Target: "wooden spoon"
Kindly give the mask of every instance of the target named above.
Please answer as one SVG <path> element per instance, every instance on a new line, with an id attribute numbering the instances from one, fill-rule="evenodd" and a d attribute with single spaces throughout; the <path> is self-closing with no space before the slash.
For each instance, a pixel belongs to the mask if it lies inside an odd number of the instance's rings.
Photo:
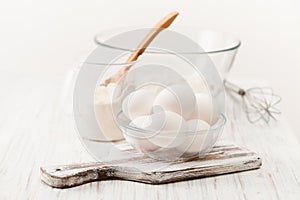
<path id="1" fill-rule="evenodd" d="M 179 13 L 175 11 L 169 14 L 160 20 L 150 31 L 141 42 L 128 58 L 126 62 L 132 62 L 137 60 L 140 55 L 144 52 L 147 47 L 158 34 L 161 31 L 166 28 L 168 28 L 178 15 Z M 121 68 L 117 73 L 106 80 L 100 85 L 105 86 L 106 86 L 110 83 L 114 83 L 118 82 L 121 78 L 132 66 L 133 65 L 129 65 Z"/>

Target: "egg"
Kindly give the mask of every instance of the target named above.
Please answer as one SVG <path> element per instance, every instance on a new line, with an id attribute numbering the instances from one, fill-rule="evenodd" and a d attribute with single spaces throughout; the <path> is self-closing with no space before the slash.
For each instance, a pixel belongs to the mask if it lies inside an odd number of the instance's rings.
<path id="1" fill-rule="evenodd" d="M 174 112 L 178 114 L 183 116 L 185 118 L 189 116 L 193 111 L 195 107 L 196 101 L 196 99 L 193 91 L 189 86 L 188 84 L 179 84 L 177 85 L 173 85 L 168 87 L 164 89 L 159 93 L 158 94 L 154 100 L 153 105 L 153 111 L 156 112 L 161 110 L 162 109 L 168 111 Z"/>
<path id="2" fill-rule="evenodd" d="M 207 122 L 202 120 L 197 119 L 194 119 L 187 121 L 187 126 L 188 124 L 189 131 L 196 131 L 194 132 L 200 131 L 204 131 L 209 130 L 210 126 Z"/>
<path id="3" fill-rule="evenodd" d="M 160 128 L 161 124 L 160 125 L 160 121 L 157 121 L 156 118 L 151 117 L 154 115 L 146 115 L 144 116 L 140 116 L 136 118 L 131 121 L 130 126 L 135 126 L 142 129 L 149 130 L 155 130 L 159 128 Z"/>
<path id="4" fill-rule="evenodd" d="M 185 135 L 184 142 L 179 146 L 177 148 L 180 152 L 185 153 L 192 154 L 196 154 L 200 152 L 205 149 L 205 144 L 208 137 L 208 132 L 210 128 L 210 125 L 206 122 L 202 120 L 197 119 L 193 119 L 193 120 L 186 121 L 189 128 L 189 132 Z"/>
<path id="5" fill-rule="evenodd" d="M 130 93 L 130 94 L 125 97 L 122 103 L 122 110 L 125 116 L 130 119 L 132 120 L 140 116 L 147 115 L 151 114 L 153 102 L 155 98 L 155 94 L 152 92 L 148 90 L 144 89 L 140 89 Z"/>
<path id="6" fill-rule="evenodd" d="M 151 142 L 149 139 L 150 136 L 153 135 L 146 132 L 139 131 L 139 137 L 136 137 L 136 133 L 134 130 L 133 133 L 128 135 L 126 134 L 124 134 L 126 141 L 134 147 L 141 152 L 146 153 L 149 151 L 154 151 L 158 149 L 159 147 Z M 148 115 L 146 116 L 142 116 L 138 117 L 131 121 L 130 126 L 135 126 L 142 129 L 148 130 L 152 130 L 156 128 L 156 127 L 160 127 L 160 124 L 154 119 L 154 123 L 152 120 L 152 115 Z"/>
<path id="7" fill-rule="evenodd" d="M 213 109 L 212 100 L 210 95 L 206 93 L 197 93 L 195 94 L 196 100 L 196 105 L 194 110 L 188 118 L 189 119 L 200 119 L 206 121 L 207 123 L 211 123 L 213 115 Z"/>
<path id="8" fill-rule="evenodd" d="M 140 133 L 142 134 L 141 137 L 137 138 L 132 136 L 132 134 L 128 135 L 129 134 L 124 134 L 124 137 L 128 143 L 132 145 L 135 149 L 143 153 L 147 153 L 159 149 L 159 147 L 151 142 L 148 138 L 146 134 Z"/>
<path id="9" fill-rule="evenodd" d="M 151 131 L 148 136 L 148 140 L 153 144 L 160 147 L 169 148 L 175 147 L 181 144 L 182 140 L 182 133 L 181 135 L 182 130 L 188 130 L 188 127 L 184 118 L 176 113 L 168 111 L 161 111 L 163 112 L 154 113 L 148 116 L 142 116 L 135 119 L 130 124 L 140 128 Z"/>

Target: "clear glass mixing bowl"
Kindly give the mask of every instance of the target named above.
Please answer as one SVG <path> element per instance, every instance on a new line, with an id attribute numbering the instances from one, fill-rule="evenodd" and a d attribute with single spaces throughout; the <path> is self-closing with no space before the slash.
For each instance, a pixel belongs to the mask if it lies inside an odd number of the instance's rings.
<path id="1" fill-rule="evenodd" d="M 164 49 L 164 40 L 167 36 L 173 34 L 162 31 L 159 35 L 160 43 L 154 43 L 159 41 L 157 37 L 151 44 L 154 48 L 148 48 L 138 60 L 136 63 L 127 63 L 127 59 L 130 54 L 138 45 L 145 35 L 150 30 L 144 29 L 131 31 L 136 29 L 130 28 L 121 28 L 108 31 L 103 31 L 96 36 L 95 40 L 99 45 L 95 51 L 90 55 L 84 63 L 80 71 L 80 75 L 77 81 L 78 90 L 75 103 L 75 108 L 78 109 L 77 124 L 81 136 L 89 141 L 93 141 L 93 144 L 86 144 L 89 150 L 99 160 L 110 156 L 105 152 L 114 152 L 114 155 L 124 153 L 120 152 L 116 153 L 113 145 L 108 147 L 107 141 L 113 141 L 122 139 L 122 133 L 127 141 L 136 149 L 152 158 L 164 160 L 175 160 L 179 158 L 189 158 L 202 155 L 210 151 L 222 132 L 226 120 L 224 116 L 224 89 L 222 84 L 230 69 L 240 43 L 238 39 L 230 34 L 221 33 L 210 31 L 203 31 L 192 28 L 181 28 L 172 30 L 182 34 L 190 39 L 183 38 L 175 34 L 175 36 L 188 42 L 182 42 L 170 39 L 167 47 L 171 47 L 172 52 L 154 49 L 157 47 Z M 210 91 L 211 96 L 214 100 L 213 105 L 215 109 L 213 115 L 214 121 L 209 130 L 201 131 L 195 133 L 185 132 L 178 134 L 176 138 L 177 144 L 170 147 L 157 147 L 151 138 L 143 136 L 147 131 L 130 126 L 128 121 L 120 114 L 120 104 L 113 105 L 109 110 L 105 108 L 110 115 L 103 113 L 104 108 L 95 107 L 94 95 L 96 86 L 99 86 L 105 79 L 113 74 L 122 67 L 128 65 L 133 65 L 133 68 L 126 74 L 124 82 L 130 86 L 136 86 L 131 89 L 137 89 L 146 82 L 158 81 L 167 85 L 178 84 L 182 80 L 190 84 L 195 93 Z M 110 135 L 111 131 L 101 129 L 101 123 L 108 124 L 102 119 L 112 115 L 122 132 L 117 137 Z M 167 133 L 163 133 L 154 136 L 154 140 L 168 140 L 170 139 Z M 167 70 L 157 69 L 158 65 L 153 65 L 153 61 L 168 66 Z M 170 71 L 181 77 L 177 80 L 176 76 L 170 77 Z M 124 95 L 122 91 L 120 95 L 120 100 L 130 92 L 130 90 Z M 118 92 L 114 92 L 112 97 L 119 97 Z M 206 84 L 202 84 L 201 78 L 207 80 Z M 189 66 L 189 62 L 184 61 L 193 61 L 193 66 Z M 100 118 L 94 116 L 100 113 Z M 188 64 L 183 68 L 182 63 Z M 99 100 L 103 100 L 100 94 Z M 166 33 L 165 38 L 161 37 Z M 174 52 L 179 56 L 174 56 Z"/>

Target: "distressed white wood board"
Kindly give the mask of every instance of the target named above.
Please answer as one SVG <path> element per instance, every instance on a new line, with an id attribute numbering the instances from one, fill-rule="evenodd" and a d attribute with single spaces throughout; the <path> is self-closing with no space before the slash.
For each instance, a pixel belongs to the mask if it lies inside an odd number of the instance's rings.
<path id="1" fill-rule="evenodd" d="M 41 167 L 41 179 L 50 186 L 60 188 L 66 188 L 76 186 L 94 181 L 121 179 L 126 180 L 152 184 L 160 184 L 180 181 L 203 177 L 213 176 L 230 173 L 256 169 L 260 167 L 262 162 L 259 156 L 253 152 L 235 145 L 223 143 L 216 144 L 210 153 L 201 158 L 197 157 L 188 159 L 173 161 L 160 161 L 149 158 L 137 152 L 127 143 L 122 144 L 118 143 L 117 145 L 122 145 L 122 150 L 134 155 L 128 158 L 114 160 L 114 159 L 109 162 L 80 163 L 71 165 L 53 166 L 49 166 Z"/>
<path id="2" fill-rule="evenodd" d="M 300 193 L 300 146 L 284 115 L 271 127 L 258 127 L 248 123 L 240 106 L 232 103 L 231 99 L 227 99 L 226 104 L 228 121 L 221 138 L 254 151 L 263 159 L 263 166 L 258 170 L 253 170 L 245 172 L 159 185 L 152 185 L 126 181 L 107 181 L 95 182 L 64 190 L 51 188 L 40 180 L 40 166 L 57 165 L 69 163 L 84 163 L 94 161 L 82 146 L 74 128 L 72 112 L 72 86 L 71 82 L 72 74 L 67 75 L 70 79 L 66 79 L 65 74 L 42 74 L 12 73 L 2 72 L 0 76 L 0 84 L 4 86 L 1 91 L 0 108 L 0 199 L 70 199 L 74 200 L 81 199 L 228 199 L 232 200 L 245 199 L 299 199 Z M 257 85 L 257 81 L 251 85 Z"/>

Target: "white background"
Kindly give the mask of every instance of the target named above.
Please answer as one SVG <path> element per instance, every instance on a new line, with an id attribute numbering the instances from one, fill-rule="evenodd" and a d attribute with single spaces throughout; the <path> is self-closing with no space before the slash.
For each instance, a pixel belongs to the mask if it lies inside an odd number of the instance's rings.
<path id="1" fill-rule="evenodd" d="M 250 1 L 232 0 L 220 1 L 212 0 L 208 1 L 194 0 L 185 1 L 167 0 L 130 1 L 126 0 L 115 1 L 113 0 L 101 1 L 53 0 L 48 2 L 35 0 L 6 1 L 0 0 L 0 53 L 1 57 L 0 73 L 24 73 L 24 75 L 31 73 L 62 73 L 77 66 L 82 56 L 91 51 L 95 46 L 92 39 L 95 33 L 107 28 L 118 26 L 141 24 L 152 25 L 168 12 L 176 10 L 180 12 L 180 16 L 176 20 L 176 24 L 193 26 L 220 31 L 231 32 L 239 36 L 242 41 L 242 45 L 239 52 L 231 75 L 232 79 L 267 79 L 273 87 L 283 98 L 280 108 L 290 121 L 293 128 L 300 138 L 300 127 L 299 118 L 300 105 L 299 79 L 300 65 L 300 4 L 295 0 L 278 1 L 270 0 L 254 0 Z M 1 84 L 0 89 L 6 86 Z"/>

